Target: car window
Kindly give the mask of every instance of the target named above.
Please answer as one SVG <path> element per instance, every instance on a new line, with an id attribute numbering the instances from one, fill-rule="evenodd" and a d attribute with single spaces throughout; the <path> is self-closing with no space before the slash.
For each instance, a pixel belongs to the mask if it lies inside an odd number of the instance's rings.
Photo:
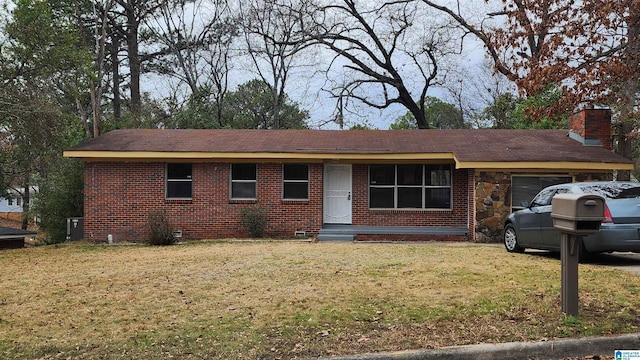
<path id="1" fill-rule="evenodd" d="M 544 189 L 538 193 L 531 203 L 531 206 L 544 206 L 551 205 L 551 200 L 556 191 L 557 190 L 553 188 L 551 189 Z"/>
<path id="2" fill-rule="evenodd" d="M 608 199 L 617 199 L 640 198 L 640 184 L 618 183 L 611 183 L 609 184 L 585 184 L 580 187 L 584 193 L 595 194 L 600 195 Z"/>

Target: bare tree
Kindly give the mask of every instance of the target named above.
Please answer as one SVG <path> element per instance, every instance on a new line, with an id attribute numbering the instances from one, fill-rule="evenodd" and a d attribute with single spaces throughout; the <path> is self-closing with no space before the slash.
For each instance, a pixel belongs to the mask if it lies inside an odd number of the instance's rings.
<path id="1" fill-rule="evenodd" d="M 233 42 L 238 35 L 237 17 L 233 14 L 226 0 L 177 0 L 172 4 L 168 2 L 159 7 L 159 16 L 148 19 L 147 23 L 155 41 L 167 55 L 163 58 L 154 60 L 148 67 L 151 71 L 170 76 L 186 86 L 190 92 L 182 97 L 186 99 L 195 96 L 213 100 L 216 104 L 218 122 L 222 127 L 222 103 L 228 91 L 228 77 L 232 66 L 230 60 Z"/>
<path id="2" fill-rule="evenodd" d="M 303 59 L 300 55 L 303 50 L 307 48 L 305 44 L 296 40 L 303 20 L 302 14 L 306 11 L 307 4 L 303 1 L 275 0 L 266 0 L 264 1 L 251 1 L 247 4 L 240 3 L 243 29 L 248 53 L 258 76 L 270 89 L 273 108 L 269 115 L 272 119 L 270 123 L 276 128 L 281 127 L 280 114 L 286 99 L 286 94 L 285 90 L 291 74 L 296 68 L 309 66 L 314 61 L 308 57 Z"/>
<path id="3" fill-rule="evenodd" d="M 431 18 L 431 24 L 423 20 L 428 16 L 418 3 L 409 1 L 363 2 L 352 0 L 341 0 L 326 5 L 306 6 L 313 10 L 307 15 L 310 25 L 302 30 L 308 44 L 320 45 L 333 51 L 335 56 L 331 64 L 332 68 L 341 67 L 340 71 L 348 73 L 350 80 L 345 82 L 343 86 L 333 89 L 333 95 L 339 99 L 347 97 L 377 109 L 385 109 L 395 104 L 400 104 L 408 109 L 415 118 L 418 128 L 430 128 L 424 115 L 427 92 L 432 86 L 440 84 L 441 76 L 446 71 L 441 65 L 447 56 L 456 53 L 459 48 L 459 41 L 451 31 L 447 23 L 439 23 L 437 19 Z"/>
<path id="4" fill-rule="evenodd" d="M 106 55 L 106 42 L 108 35 L 108 18 L 107 13 L 115 5 L 115 0 L 96 0 L 91 2 L 93 15 L 93 41 L 95 41 L 94 49 L 93 68 L 93 76 L 88 77 L 88 88 L 90 96 L 90 101 L 92 121 L 92 131 L 89 131 L 88 122 L 84 113 L 83 106 L 79 97 L 75 100 L 84 126 L 86 135 L 91 135 L 94 137 L 100 136 L 100 125 L 102 117 L 102 98 L 106 75 L 105 63 Z M 90 39 L 87 39 L 87 33 L 84 26 L 82 10 L 78 1 L 74 1 L 74 9 L 83 46 L 89 48 Z"/>

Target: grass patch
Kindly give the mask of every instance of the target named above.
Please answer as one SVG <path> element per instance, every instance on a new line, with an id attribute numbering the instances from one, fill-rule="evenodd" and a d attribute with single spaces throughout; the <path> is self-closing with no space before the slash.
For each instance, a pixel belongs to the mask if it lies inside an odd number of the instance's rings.
<path id="1" fill-rule="evenodd" d="M 186 359 L 271 358 L 311 357 L 491 342 L 502 342 L 638 332 L 640 301 L 636 275 L 591 265 L 580 265 L 580 316 L 567 318 L 560 311 L 560 264 L 558 259 L 507 253 L 499 246 L 473 245 L 427 245 L 278 242 L 196 242 L 170 247 L 92 245 L 79 243 L 0 252 L 4 275 L 0 287 L 0 359 L 51 358 L 107 359 L 124 358 L 154 359 L 174 357 Z"/>

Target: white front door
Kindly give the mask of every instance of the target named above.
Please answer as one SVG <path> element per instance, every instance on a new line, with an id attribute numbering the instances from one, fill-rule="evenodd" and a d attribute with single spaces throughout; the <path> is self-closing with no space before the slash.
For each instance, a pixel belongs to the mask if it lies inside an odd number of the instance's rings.
<path id="1" fill-rule="evenodd" d="M 324 200 L 323 209 L 324 214 L 323 219 L 324 223 L 333 224 L 351 224 L 352 220 L 351 192 L 352 182 L 352 168 L 350 164 L 325 164 L 324 169 L 324 194 L 323 196 Z"/>

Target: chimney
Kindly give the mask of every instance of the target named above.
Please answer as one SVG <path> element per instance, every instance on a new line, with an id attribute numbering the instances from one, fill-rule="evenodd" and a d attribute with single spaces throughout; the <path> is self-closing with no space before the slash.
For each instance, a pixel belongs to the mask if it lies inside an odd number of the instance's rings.
<path id="1" fill-rule="evenodd" d="M 611 126 L 611 109 L 584 109 L 569 116 L 569 137 L 581 143 L 586 146 L 601 146 L 612 151 Z"/>

